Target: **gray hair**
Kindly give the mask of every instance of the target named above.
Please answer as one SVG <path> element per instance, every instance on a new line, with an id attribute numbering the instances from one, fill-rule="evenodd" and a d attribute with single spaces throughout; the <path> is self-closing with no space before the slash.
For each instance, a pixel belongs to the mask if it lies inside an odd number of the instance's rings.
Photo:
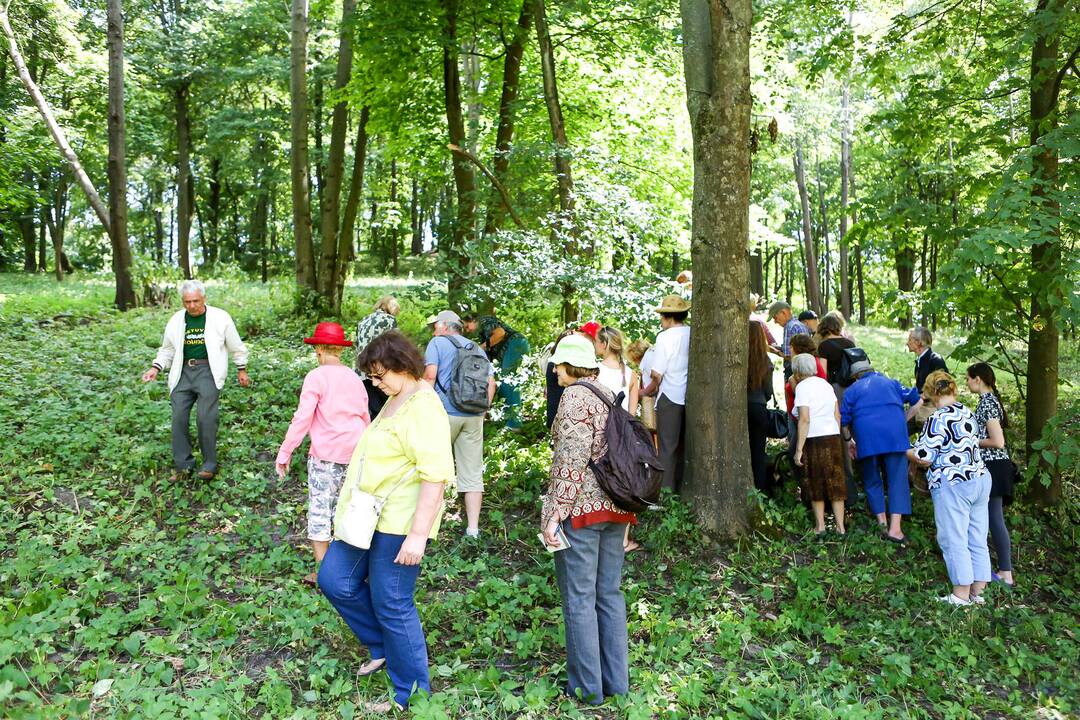
<path id="1" fill-rule="evenodd" d="M 817 363 L 815 358 L 811 355 L 807 353 L 803 353 L 794 356 L 791 362 L 791 366 L 793 374 L 803 378 L 815 376 L 817 372 Z"/>
<path id="2" fill-rule="evenodd" d="M 192 292 L 198 292 L 204 299 L 206 296 L 206 290 L 205 286 L 201 281 L 188 279 L 180 283 L 178 288 L 181 297 L 185 294 Z"/>
<path id="3" fill-rule="evenodd" d="M 791 307 L 789 303 L 782 301 L 776 301 L 770 305 L 767 311 L 767 315 L 770 320 L 776 317 L 776 315 L 785 310 L 791 310 Z"/>
<path id="4" fill-rule="evenodd" d="M 931 331 L 927 328 L 923 326 L 916 326 L 910 330 L 910 335 L 924 347 L 931 347 L 932 345 L 933 337 Z"/>
<path id="5" fill-rule="evenodd" d="M 440 321 L 435 325 L 441 325 L 447 330 L 455 334 L 463 334 L 464 328 L 462 324 L 450 321 Z"/>

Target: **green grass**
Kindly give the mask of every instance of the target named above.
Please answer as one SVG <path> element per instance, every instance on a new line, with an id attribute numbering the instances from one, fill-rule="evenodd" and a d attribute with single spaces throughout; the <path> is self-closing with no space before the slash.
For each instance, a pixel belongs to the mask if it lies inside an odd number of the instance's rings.
<path id="1" fill-rule="evenodd" d="M 311 322 L 291 317 L 288 286 L 233 283 L 211 287 L 211 299 L 231 311 L 251 348 L 254 387 L 246 392 L 230 380 L 222 396 L 221 473 L 212 483 L 169 484 L 169 412 L 164 385 L 140 383 L 171 309 L 140 309 L 123 315 L 100 308 L 112 298 L 108 284 L 69 282 L 59 295 L 50 283 L 2 276 L 0 280 L 0 433 L 0 528 L 8 540 L 0 551 L 0 706 L 5 717 L 359 717 L 358 703 L 386 695 L 386 676 L 356 677 L 364 652 L 327 602 L 299 582 L 312 565 L 304 537 L 306 490 L 297 473 L 280 483 L 273 474 L 272 455 L 287 427 L 302 379 L 314 361 L 297 340 Z M 1075 502 L 1044 518 L 1017 504 L 1009 512 L 1020 587 L 1011 594 L 994 587 L 987 607 L 969 611 L 940 607 L 931 600 L 948 589 L 935 544 L 929 499 L 918 495 L 907 551 L 877 540 L 867 518 L 858 516 L 848 542 L 811 543 L 807 516 L 791 496 L 765 508 L 763 531 L 734 544 L 716 544 L 697 529 L 687 508 L 673 501 L 663 513 L 647 513 L 638 534 L 648 551 L 629 557 L 624 584 L 630 618 L 632 695 L 594 711 L 560 696 L 565 663 L 552 561 L 537 545 L 538 501 L 549 457 L 544 441 L 489 431 L 486 543 L 482 550 L 458 542 L 463 524 L 451 515 L 425 561 L 418 598 L 429 641 L 435 694 L 411 709 L 420 718 L 1003 718 L 1074 717 L 1080 708 L 1078 510 Z M 857 327 L 856 336 L 888 372 L 904 380 L 911 371 L 901 332 Z M 417 318 L 434 291 L 419 285 L 397 288 Z M 360 298 L 346 308 L 349 321 L 382 287 L 356 287 Z"/>

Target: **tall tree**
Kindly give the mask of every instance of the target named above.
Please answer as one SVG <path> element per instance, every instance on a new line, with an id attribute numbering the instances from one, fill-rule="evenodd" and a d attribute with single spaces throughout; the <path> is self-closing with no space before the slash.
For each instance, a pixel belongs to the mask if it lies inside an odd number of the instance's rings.
<path id="1" fill-rule="evenodd" d="M 460 305 L 464 298 L 464 284 L 468 271 L 468 260 L 464 247 L 475 236 L 476 192 L 476 182 L 472 167 L 467 159 L 458 153 L 452 153 L 453 174 L 457 199 L 457 213 L 450 245 L 447 249 L 447 260 L 449 268 L 448 291 L 450 306 Z M 458 62 L 458 0 L 443 0 L 445 31 L 443 43 L 443 62 L 444 100 L 450 145 L 464 148 L 467 144 L 461 100 L 461 86 Z"/>
<path id="2" fill-rule="evenodd" d="M 308 164 L 307 78 L 306 73 L 308 25 L 308 0 L 292 0 L 291 13 L 290 83 L 291 105 L 291 189 L 293 212 L 293 226 L 295 245 L 295 261 L 297 286 L 301 289 L 317 290 L 315 261 L 312 234 Z"/>
<path id="3" fill-rule="evenodd" d="M 125 147 L 124 78 L 124 44 L 122 0 L 107 0 L 107 34 L 109 65 L 108 115 L 108 165 L 110 236 L 112 249 L 113 267 L 116 279 L 115 305 L 122 311 L 135 306 L 136 300 L 131 274 L 132 256 L 127 234 L 127 187 Z"/>
<path id="4" fill-rule="evenodd" d="M 750 168 L 750 35 L 752 19 L 751 0 L 681 0 L 687 99 L 694 144 L 694 187 L 691 256 L 695 275 L 693 332 L 691 340 L 688 383 L 695 389 L 687 404 L 688 474 L 683 493 L 707 527 L 729 537 L 748 531 L 751 479 L 746 411 L 748 263 Z"/>
<path id="5" fill-rule="evenodd" d="M 191 130 L 188 103 L 190 80 L 182 78 L 173 89 L 174 110 L 176 129 L 177 159 L 176 189 L 177 195 L 177 257 L 180 268 L 185 278 L 192 278 L 190 255 L 190 236 L 193 214 L 193 191 L 190 159 L 191 145 Z"/>
<path id="6" fill-rule="evenodd" d="M 320 235 L 321 249 L 318 272 L 318 290 L 325 303 L 336 312 L 340 309 L 341 298 L 337 296 L 337 272 L 348 266 L 338 262 L 338 234 L 340 227 L 340 198 L 343 181 L 346 138 L 348 127 L 348 104 L 342 95 L 351 78 L 353 57 L 352 38 L 352 23 L 357 0 L 343 0 L 338 56 L 335 80 L 335 103 L 333 107 L 330 145 L 326 168 L 325 187 L 322 193 L 320 205 Z"/>
<path id="7" fill-rule="evenodd" d="M 506 47 L 503 66 L 502 87 L 499 104 L 499 120 L 496 133 L 496 142 L 492 167 L 495 180 L 489 194 L 484 230 L 485 236 L 493 233 L 502 226 L 507 210 L 503 202 L 498 183 L 505 185 L 509 169 L 511 145 L 513 137 L 515 121 L 515 106 L 518 96 L 520 81 L 520 67 L 526 40 L 532 24 L 532 0 L 524 0 L 512 40 Z"/>
<path id="8" fill-rule="evenodd" d="M 570 152 L 557 85 L 554 51 L 547 19 L 545 0 L 534 0 L 533 13 L 538 36 L 545 103 L 547 108 L 553 142 L 555 146 L 554 163 L 560 210 L 559 228 L 563 235 L 566 254 L 571 257 L 580 258 L 582 253 L 578 243 L 579 232 L 575 212 L 574 186 L 570 160 Z M 562 287 L 563 300 L 562 318 L 565 323 L 577 319 L 578 308 L 575 299 L 575 287 L 567 280 Z"/>
<path id="9" fill-rule="evenodd" d="M 842 88 L 841 103 L 840 206 L 838 245 L 839 245 L 840 307 L 845 319 L 851 320 L 852 306 L 850 264 L 847 235 L 849 193 L 849 176 L 851 167 L 850 89 L 846 79 Z"/>
<path id="10" fill-rule="evenodd" d="M 808 306 L 819 314 L 824 312 L 818 269 L 811 227 L 811 219 L 810 210 L 801 143 L 797 143 L 793 162 L 795 178 L 800 199 L 803 245 L 805 255 L 806 279 L 806 291 Z"/>
<path id="11" fill-rule="evenodd" d="M 355 260 L 354 233 L 355 224 L 364 183 L 364 173 L 368 141 L 367 126 L 369 115 L 369 107 L 365 105 L 361 110 L 354 149 L 354 159 L 350 187 L 345 206 L 341 229 L 339 235 L 337 257 L 339 268 L 336 273 L 337 285 L 335 293 L 339 302 L 342 297 L 347 264 Z"/>
<path id="12" fill-rule="evenodd" d="M 1059 56 L 1062 20 L 1068 3 L 1064 0 L 1040 0 L 1032 17 L 1032 29 L 1035 39 L 1031 54 L 1030 77 L 1030 113 L 1029 142 L 1033 151 L 1031 200 L 1032 232 L 1040 236 L 1031 248 L 1032 273 L 1028 289 L 1031 299 L 1031 322 L 1028 340 L 1028 384 L 1026 398 L 1026 439 L 1029 450 L 1041 437 L 1046 424 L 1057 412 L 1059 372 L 1059 348 L 1058 309 L 1062 301 L 1062 288 L 1056 280 L 1061 274 L 1060 204 L 1057 199 L 1059 158 L 1056 146 L 1043 140 L 1058 124 L 1058 95 L 1065 74 L 1080 52 L 1079 45 L 1065 64 L 1059 68 Z M 1062 496 L 1060 470 L 1048 466 L 1040 452 L 1035 457 L 1050 480 L 1048 485 L 1037 482 L 1031 484 L 1029 494 L 1032 500 L 1041 505 L 1059 504 Z"/>

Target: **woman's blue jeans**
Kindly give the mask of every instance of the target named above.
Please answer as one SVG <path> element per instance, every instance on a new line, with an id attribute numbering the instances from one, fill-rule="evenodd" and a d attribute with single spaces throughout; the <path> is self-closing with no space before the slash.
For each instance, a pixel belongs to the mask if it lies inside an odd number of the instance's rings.
<path id="1" fill-rule="evenodd" d="M 562 599 L 567 651 L 568 693 L 590 704 L 601 704 L 606 696 L 628 694 L 628 634 L 625 601 L 621 588 L 621 574 L 624 558 L 624 523 L 598 523 L 574 530 L 569 519 L 561 524 L 571 547 L 554 553 L 557 580 Z"/>
<path id="2" fill-rule="evenodd" d="M 991 581 L 991 564 L 987 540 L 989 522 L 988 515 L 988 505 L 991 486 L 991 476 L 987 471 L 974 479 L 952 485 L 945 481 L 931 491 L 937 529 L 937 538 L 951 583 L 955 586 L 966 586 L 976 581 L 987 582 Z"/>
<path id="3" fill-rule="evenodd" d="M 413 597 L 421 565 L 406 566 L 393 563 L 406 536 L 386 534 L 375 531 L 369 550 L 360 549 L 337 540 L 332 542 L 321 564 L 318 576 L 319 587 L 363 645 L 367 646 L 373 659 L 386 658 L 386 670 L 394 686 L 396 703 L 406 706 L 413 691 L 431 692 L 426 641 Z"/>

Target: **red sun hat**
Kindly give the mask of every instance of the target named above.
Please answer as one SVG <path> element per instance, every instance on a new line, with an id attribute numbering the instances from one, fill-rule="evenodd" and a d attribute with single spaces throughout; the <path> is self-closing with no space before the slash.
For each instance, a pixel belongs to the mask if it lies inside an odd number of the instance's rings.
<path id="1" fill-rule="evenodd" d="M 340 324 L 332 322 L 322 322 L 317 325 L 313 336 L 304 339 L 304 343 L 312 345 L 327 345 L 351 347 L 354 343 L 346 339 L 344 330 Z"/>
<path id="2" fill-rule="evenodd" d="M 580 332 L 595 340 L 601 327 L 600 323 L 593 321 L 584 323 L 579 329 Z"/>

